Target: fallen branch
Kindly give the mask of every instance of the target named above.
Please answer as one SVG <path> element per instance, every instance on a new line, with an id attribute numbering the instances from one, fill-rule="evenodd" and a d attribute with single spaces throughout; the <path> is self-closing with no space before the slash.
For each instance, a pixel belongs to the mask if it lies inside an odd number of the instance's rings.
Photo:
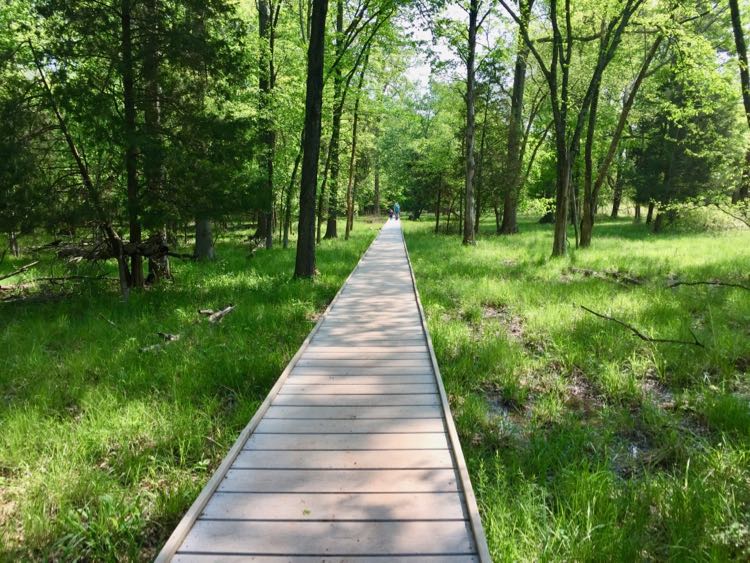
<path id="1" fill-rule="evenodd" d="M 161 349 L 167 345 L 172 342 L 178 341 L 180 338 L 180 334 L 173 334 L 167 333 L 157 332 L 157 335 L 161 337 L 165 342 L 144 347 L 140 349 L 141 353 Z"/>
<path id="2" fill-rule="evenodd" d="M 230 304 L 230 305 L 223 309 L 212 313 L 208 317 L 209 322 L 216 323 L 220 322 L 223 318 L 225 316 L 235 309 L 235 306 Z"/>
<path id="3" fill-rule="evenodd" d="M 620 320 L 594 311 L 582 305 L 578 305 L 584 310 L 598 317 L 618 324 L 630 330 L 634 335 L 643 340 L 648 342 L 693 345 L 703 348 L 705 347 L 697 338 L 691 329 L 690 331 L 694 341 L 687 341 L 671 339 L 667 339 L 653 338 L 645 335 L 636 328 Z"/>
<path id="4" fill-rule="evenodd" d="M 641 285 L 641 281 L 616 271 L 607 271 L 601 272 L 589 269 L 571 267 L 569 270 L 574 273 L 578 273 L 588 277 L 595 277 L 603 279 L 610 278 L 633 285 Z"/>
<path id="5" fill-rule="evenodd" d="M 198 312 L 201 316 L 202 315 L 208 316 L 214 314 L 214 310 L 210 309 L 199 309 Z"/>
<path id="6" fill-rule="evenodd" d="M 118 330 L 120 330 L 117 324 L 113 322 L 113 321 L 105 317 L 103 314 L 99 313 L 98 316 L 112 326 Z"/>
<path id="7" fill-rule="evenodd" d="M 719 281 L 676 281 L 668 284 L 667 288 L 672 288 L 683 285 L 686 286 L 694 286 L 703 285 L 718 286 L 736 288 L 742 289 L 750 291 L 750 286 L 734 283 L 725 282 Z"/>
<path id="8" fill-rule="evenodd" d="M 0 280 L 6 279 L 22 273 L 27 270 L 31 268 L 39 263 L 39 261 L 34 261 L 20 268 L 13 272 L 0 276 Z"/>

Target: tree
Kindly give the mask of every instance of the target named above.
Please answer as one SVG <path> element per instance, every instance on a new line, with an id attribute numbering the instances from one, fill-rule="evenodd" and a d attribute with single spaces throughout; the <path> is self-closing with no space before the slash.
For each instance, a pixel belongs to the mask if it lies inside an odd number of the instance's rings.
<path id="1" fill-rule="evenodd" d="M 740 77 L 740 84 L 745 115 L 748 126 L 750 129 L 750 70 L 748 67 L 748 60 L 747 51 L 738 2 L 738 0 L 729 0 L 733 33 L 734 37 Z M 741 185 L 737 193 L 736 199 L 746 199 L 750 193 L 750 146 L 746 150 L 744 167 Z"/>
<path id="2" fill-rule="evenodd" d="M 315 251 L 315 211 L 318 163 L 320 150 L 321 116 L 322 105 L 325 27 L 328 0 L 314 0 L 310 28 L 310 39 L 307 58 L 307 88 L 305 108 L 304 147 L 301 176 L 300 209 L 295 271 L 295 277 L 312 277 L 316 274 Z"/>

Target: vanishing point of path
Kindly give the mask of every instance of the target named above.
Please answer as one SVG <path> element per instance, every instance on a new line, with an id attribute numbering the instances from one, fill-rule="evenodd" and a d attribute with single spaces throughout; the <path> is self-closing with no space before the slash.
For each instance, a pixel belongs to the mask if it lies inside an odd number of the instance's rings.
<path id="1" fill-rule="evenodd" d="M 421 308 L 399 222 L 389 220 L 291 362 L 161 552 L 158 561 L 353 562 L 490 563 L 489 556 L 474 497 Z"/>

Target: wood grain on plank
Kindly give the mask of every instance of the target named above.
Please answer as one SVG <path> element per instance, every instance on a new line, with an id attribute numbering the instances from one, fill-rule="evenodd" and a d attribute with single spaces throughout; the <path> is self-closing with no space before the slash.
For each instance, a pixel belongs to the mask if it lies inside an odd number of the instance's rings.
<path id="1" fill-rule="evenodd" d="M 436 433 L 401 434 L 275 434 L 254 434 L 245 442 L 244 450 L 348 450 L 352 451 L 369 450 L 408 450 L 431 449 L 448 449 L 448 443 L 444 432 Z"/>
<path id="2" fill-rule="evenodd" d="M 312 419 L 320 418 L 335 419 L 352 419 L 427 418 L 442 417 L 442 411 L 438 405 L 414 406 L 369 406 L 347 407 L 312 406 L 282 406 L 272 405 L 268 410 L 265 418 L 270 419 L 274 418 L 291 419 L 295 418 Z"/>
<path id="3" fill-rule="evenodd" d="M 443 418 L 380 419 L 336 420 L 319 419 L 311 420 L 289 419 L 270 419 L 264 418 L 257 427 L 256 433 L 305 433 L 310 434 L 333 433 L 411 433 L 440 432 L 444 431 Z"/>
<path id="4" fill-rule="evenodd" d="M 232 467 L 239 468 L 273 469 L 278 468 L 323 469 L 400 469 L 439 468 L 448 469 L 452 467 L 452 460 L 449 449 L 439 450 L 398 450 L 356 451 L 341 450 L 337 451 L 280 450 L 243 450 L 237 458 Z"/>

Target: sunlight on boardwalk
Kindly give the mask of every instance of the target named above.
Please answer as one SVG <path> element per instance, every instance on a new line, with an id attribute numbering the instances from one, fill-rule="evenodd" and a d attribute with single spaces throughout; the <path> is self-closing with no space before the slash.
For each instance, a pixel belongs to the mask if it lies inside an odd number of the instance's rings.
<path id="1" fill-rule="evenodd" d="M 379 235 L 239 440 L 165 547 L 158 560 L 191 561 L 231 560 L 274 561 L 416 561 L 456 563 L 490 561 L 473 496 L 451 420 L 445 416 L 445 395 L 434 368 L 399 224 L 389 221 Z"/>

